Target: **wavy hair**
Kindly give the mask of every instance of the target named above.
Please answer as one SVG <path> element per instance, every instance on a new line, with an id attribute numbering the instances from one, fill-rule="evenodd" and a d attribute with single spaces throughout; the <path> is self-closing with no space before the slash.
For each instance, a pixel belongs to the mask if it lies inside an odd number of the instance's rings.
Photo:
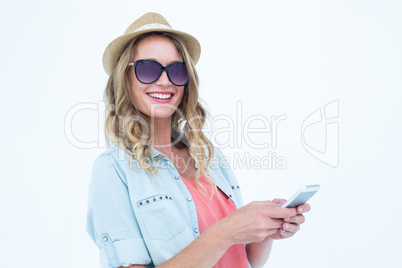
<path id="1" fill-rule="evenodd" d="M 108 146 L 118 143 L 121 148 L 130 156 L 130 168 L 135 157 L 141 168 L 150 174 L 158 174 L 158 167 L 150 164 L 149 160 L 158 161 L 162 159 L 152 157 L 150 153 L 151 147 L 149 145 L 153 136 L 151 132 L 151 118 L 137 109 L 133 103 L 131 97 L 128 75 L 129 64 L 136 54 L 139 42 L 149 36 L 157 35 L 169 39 L 176 47 L 183 58 L 188 70 L 189 76 L 189 82 L 184 88 L 184 92 L 182 100 L 175 112 L 171 116 L 172 140 L 177 138 L 177 134 L 183 137 L 189 144 L 188 150 L 190 155 L 198 165 L 195 181 L 196 186 L 206 190 L 197 180 L 202 173 L 216 188 L 213 178 L 208 171 L 214 152 L 212 144 L 202 131 L 206 118 L 206 111 L 199 102 L 198 87 L 199 82 L 197 73 L 191 58 L 182 39 L 178 36 L 172 33 L 164 32 L 152 32 L 138 36 L 129 42 L 121 55 L 115 68 L 112 72 L 108 80 L 104 96 L 106 107 L 105 133 Z"/>

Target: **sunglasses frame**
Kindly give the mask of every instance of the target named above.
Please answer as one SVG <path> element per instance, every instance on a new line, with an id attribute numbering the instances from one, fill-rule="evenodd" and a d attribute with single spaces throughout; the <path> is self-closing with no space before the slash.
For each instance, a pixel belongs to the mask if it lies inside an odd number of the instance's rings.
<path id="1" fill-rule="evenodd" d="M 187 68 L 186 64 L 183 62 L 176 62 L 172 63 L 165 67 L 165 66 L 154 60 L 148 59 L 142 59 L 135 61 L 128 64 L 128 66 L 134 66 L 134 72 L 136 77 L 138 81 L 144 84 L 151 84 L 155 82 L 159 79 L 163 72 L 164 71 L 166 71 L 169 81 L 173 84 L 177 86 L 184 86 L 188 84 L 189 80 L 189 78 L 188 78 L 186 83 L 181 85 L 179 85 L 173 82 L 169 74 L 169 69 L 172 65 L 179 64 L 183 64 L 186 66 L 186 70 Z M 161 68 L 160 74 L 158 76 L 155 80 L 151 82 L 145 83 L 140 80 L 137 75 L 137 71 L 136 67 L 138 62 L 142 62 L 144 61 L 148 61 L 157 63 Z"/>

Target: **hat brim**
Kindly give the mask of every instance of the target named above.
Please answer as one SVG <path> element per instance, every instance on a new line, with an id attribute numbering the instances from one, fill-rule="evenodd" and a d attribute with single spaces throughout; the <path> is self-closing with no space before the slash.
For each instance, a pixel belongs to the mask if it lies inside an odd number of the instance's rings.
<path id="1" fill-rule="evenodd" d="M 194 65 L 196 65 L 199 59 L 201 51 L 200 45 L 197 39 L 191 35 L 187 33 L 181 31 L 170 29 L 148 29 L 129 34 L 123 35 L 113 40 L 107 47 L 103 55 L 103 64 L 105 72 L 110 76 L 113 70 L 116 66 L 119 57 L 123 51 L 123 50 L 132 39 L 139 35 L 150 32 L 166 32 L 173 33 L 181 37 L 185 44 L 187 50 L 192 60 Z"/>

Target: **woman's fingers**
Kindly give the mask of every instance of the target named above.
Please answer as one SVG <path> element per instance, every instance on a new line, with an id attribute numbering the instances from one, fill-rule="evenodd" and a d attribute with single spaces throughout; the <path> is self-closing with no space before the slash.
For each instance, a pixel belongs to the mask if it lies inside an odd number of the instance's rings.
<path id="1" fill-rule="evenodd" d="M 282 199 L 276 198 L 273 200 L 271 201 L 275 203 L 279 206 L 282 206 L 284 203 L 285 205 L 286 199 Z"/>
<path id="2" fill-rule="evenodd" d="M 300 225 L 298 224 L 294 224 L 285 222 L 285 224 L 284 222 L 281 229 L 283 229 L 283 230 L 288 232 L 295 233 L 300 230 Z"/>
<path id="3" fill-rule="evenodd" d="M 270 218 L 275 218 L 280 219 L 289 218 L 294 216 L 298 214 L 296 210 L 296 208 L 282 208 L 277 205 L 278 204 L 273 201 L 254 201 L 249 204 L 246 206 L 252 207 L 256 209 L 265 211 L 266 215 Z"/>
<path id="4" fill-rule="evenodd" d="M 271 201 L 268 216 L 273 220 L 272 218 L 276 218 L 278 220 L 283 220 L 281 227 L 277 229 L 277 233 L 272 234 L 270 237 L 273 239 L 280 239 L 292 237 L 294 234 L 300 230 L 300 224 L 305 223 L 305 218 L 303 214 L 305 212 L 309 212 L 311 208 L 309 204 L 305 204 L 301 205 L 296 208 L 284 208 L 280 207 L 287 201 L 284 199 L 277 198 Z"/>
<path id="5" fill-rule="evenodd" d="M 281 228 L 284 222 L 282 221 L 284 220 L 278 219 L 270 219 L 271 223 L 270 221 L 268 229 L 276 229 Z"/>
<path id="6" fill-rule="evenodd" d="M 309 212 L 311 208 L 309 204 L 306 203 L 306 204 L 301 205 L 297 207 L 297 211 L 300 215 L 300 213 Z"/>
<path id="7" fill-rule="evenodd" d="M 269 217 L 274 218 L 282 219 L 289 218 L 293 217 L 297 215 L 297 212 L 295 208 L 287 208 L 275 207 L 271 207 L 269 211 Z"/>
<path id="8" fill-rule="evenodd" d="M 300 224 L 304 223 L 305 222 L 305 218 L 304 215 L 300 214 L 296 215 L 296 216 L 286 219 L 283 220 L 286 222 Z"/>
<path id="9" fill-rule="evenodd" d="M 230 239 L 237 243 L 248 243 L 258 241 L 270 235 L 274 239 L 278 239 L 290 237 L 300 229 L 299 224 L 304 223 L 304 216 L 298 213 L 297 208 L 283 208 L 277 205 L 287 202 L 283 199 L 275 199 L 272 201 L 254 201 L 231 214 L 226 219 L 231 230 L 230 232 Z M 304 205 L 303 210 L 308 211 L 309 207 Z"/>
<path id="10" fill-rule="evenodd" d="M 279 232 L 280 228 L 275 228 L 277 229 L 271 229 L 267 230 L 264 238 L 267 236 L 273 235 L 274 234 L 278 232 Z"/>
<path id="11" fill-rule="evenodd" d="M 284 238 L 289 238 L 293 236 L 294 234 L 294 232 L 290 232 L 282 229 L 279 230 L 280 235 Z"/>
<path id="12" fill-rule="evenodd" d="M 309 212 L 311 208 L 309 204 L 307 203 L 302 205 L 301 205 L 297 207 L 297 213 L 301 214 L 299 213 Z M 276 204 L 278 205 L 276 206 L 281 206 L 288 200 L 284 199 L 276 198 L 271 201 Z"/>

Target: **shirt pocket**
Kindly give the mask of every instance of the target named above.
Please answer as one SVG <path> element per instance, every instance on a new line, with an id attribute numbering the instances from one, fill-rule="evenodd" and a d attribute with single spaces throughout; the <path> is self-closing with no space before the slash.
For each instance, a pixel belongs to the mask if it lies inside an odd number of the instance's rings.
<path id="1" fill-rule="evenodd" d="M 185 225 L 181 215 L 172 199 L 172 197 L 165 194 L 161 194 L 159 195 L 155 195 L 138 201 L 137 204 L 139 208 L 140 214 L 142 219 L 149 239 L 154 240 L 171 240 L 175 236 L 185 230 Z"/>

